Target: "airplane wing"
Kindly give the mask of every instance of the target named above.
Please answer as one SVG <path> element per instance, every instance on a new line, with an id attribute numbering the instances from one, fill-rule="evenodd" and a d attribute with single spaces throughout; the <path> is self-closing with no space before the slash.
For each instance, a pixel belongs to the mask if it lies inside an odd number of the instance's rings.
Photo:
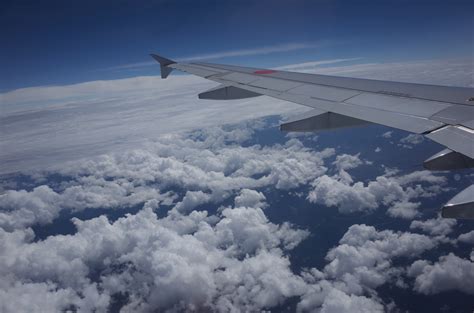
<path id="1" fill-rule="evenodd" d="M 313 109 L 299 117 L 281 125 L 282 131 L 313 131 L 355 126 L 368 123 L 375 123 L 423 135 L 447 147 L 448 148 L 424 161 L 425 168 L 432 170 L 444 170 L 474 167 L 474 88 L 440 86 L 321 75 L 206 63 L 179 63 L 152 53 L 151 56 L 160 63 L 161 77 L 165 78 L 175 69 L 202 77 L 220 83 L 219 86 L 199 94 L 199 99 L 233 100 L 264 95 L 308 106 Z M 465 190 L 449 201 L 443 208 L 442 213 L 443 217 L 466 218 L 474 218 L 474 203 L 473 184 Z"/>

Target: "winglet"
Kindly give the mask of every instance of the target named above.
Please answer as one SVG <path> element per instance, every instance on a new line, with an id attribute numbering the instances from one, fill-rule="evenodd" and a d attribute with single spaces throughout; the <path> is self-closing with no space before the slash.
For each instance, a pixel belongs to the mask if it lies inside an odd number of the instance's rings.
<path id="1" fill-rule="evenodd" d="M 167 78 L 170 73 L 172 72 L 173 68 L 167 66 L 175 63 L 177 63 L 176 62 L 158 55 L 154 54 L 150 54 L 150 56 L 160 63 L 161 77 L 162 79 Z"/>

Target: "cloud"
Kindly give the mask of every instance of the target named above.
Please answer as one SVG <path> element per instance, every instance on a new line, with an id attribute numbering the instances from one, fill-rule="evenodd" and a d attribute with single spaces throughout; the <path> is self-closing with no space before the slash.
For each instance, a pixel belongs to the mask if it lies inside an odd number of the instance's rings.
<path id="1" fill-rule="evenodd" d="M 0 173 L 8 173 L 48 167 L 55 164 L 82 158 L 87 158 L 101 154 L 141 147 L 149 140 L 153 140 L 159 135 L 238 122 L 254 118 L 276 114 L 293 114 L 306 110 L 303 106 L 264 97 L 253 98 L 249 100 L 227 101 L 208 101 L 196 99 L 198 93 L 213 87 L 213 83 L 198 77 L 181 75 L 162 80 L 156 76 L 151 77 L 147 76 L 105 81 L 94 81 L 62 86 L 44 86 L 19 89 L 0 94 L 2 101 L 2 110 L 0 114 L 0 123 L 4 126 L 0 135 Z M 460 60 L 431 61 L 378 64 L 358 64 L 341 67 L 326 67 L 317 69 L 318 73 L 335 75 L 358 76 L 368 78 L 391 79 L 427 83 L 451 84 L 465 86 L 472 84 L 472 73 L 466 70 L 468 62 Z M 438 75 L 442 72 L 450 75 Z"/>
<path id="2" fill-rule="evenodd" d="M 275 307 L 292 298 L 298 299 L 298 310 L 302 312 L 318 310 L 328 312 L 382 312 L 386 304 L 376 295 L 375 288 L 398 278 L 402 271 L 391 266 L 392 260 L 400 258 L 413 258 L 436 246 L 438 241 L 425 235 L 387 230 L 379 231 L 368 225 L 354 225 L 349 228 L 336 247 L 330 250 L 326 257 L 327 263 L 322 272 L 311 268 L 300 275 L 292 271 L 287 254 L 310 234 L 288 223 L 276 224 L 269 222 L 262 209 L 255 207 L 227 207 L 215 215 L 208 215 L 207 211 L 194 211 L 184 214 L 172 209 L 160 219 L 151 208 L 157 206 L 149 200 L 137 214 L 129 214 L 113 222 L 102 216 L 85 221 L 73 219 L 77 232 L 72 235 L 56 235 L 34 242 L 34 234 L 30 228 L 7 232 L 0 228 L 0 247 L 4 253 L 0 260 L 0 298 L 17 297 L 2 307 L 5 312 L 21 311 L 22 303 L 34 303 L 39 311 L 72 309 L 105 312 L 109 307 L 113 298 L 121 295 L 124 305 L 122 312 L 135 311 L 171 310 L 254 311 Z"/>
<path id="3" fill-rule="evenodd" d="M 326 258 L 327 264 L 322 270 L 312 269 L 298 273 L 293 272 L 288 253 L 310 234 L 289 223 L 274 224 L 268 220 L 262 208 L 266 206 L 266 197 L 260 189 L 271 186 L 284 190 L 296 188 L 325 177 L 348 188 L 360 184 L 374 202 L 374 206 L 395 201 L 397 195 L 380 186 L 393 184 L 409 197 L 432 196 L 429 184 L 443 184 L 444 179 L 424 171 L 399 176 L 395 171 L 390 171 L 387 177 L 379 177 L 370 189 L 361 183 L 353 183 L 348 171 L 368 163 L 357 155 L 342 154 L 334 158 L 330 171 L 335 173 L 332 177 L 326 176 L 325 160 L 335 154 L 334 148 L 317 152 L 304 146 L 300 140 L 293 138 L 284 143 L 267 146 L 244 145 L 263 124 L 257 122 L 161 136 L 145 149 L 137 149 L 58 165 L 50 171 L 38 172 L 30 178 L 42 185 L 29 191 L 9 191 L 4 195 L 12 213 L 22 206 L 33 212 L 46 210 L 47 223 L 54 219 L 60 210 L 68 209 L 73 212 L 96 207 L 112 209 L 145 203 L 137 214 L 128 214 L 114 222 L 103 216 L 84 221 L 73 219 L 77 232 L 69 236 L 55 235 L 42 240 L 35 240 L 33 230 L 24 228 L 42 221 L 37 217 L 17 221 L 17 225 L 0 229 L 0 249 L 6 252 L 0 260 L 0 296 L 8 297 L 20 292 L 23 303 L 35 301 L 35 297 L 50 298 L 49 303 L 37 302 L 39 309 L 58 311 L 66 309 L 106 311 L 113 300 L 120 296 L 124 303 L 123 311 L 178 310 L 253 311 L 271 308 L 283 304 L 289 299 L 297 299 L 299 311 L 381 311 L 386 305 L 377 295 L 375 289 L 388 282 L 398 282 L 404 271 L 399 268 L 392 268 L 392 259 L 415 257 L 438 244 L 438 239 L 418 234 L 379 230 L 367 225 L 351 226 L 337 246 L 329 251 Z M 220 203 L 233 196 L 234 207 L 220 207 L 215 215 L 196 210 Z M 176 204 L 162 219 L 156 215 L 162 204 Z M 57 177 L 52 185 L 45 185 L 51 175 Z M 425 188 L 412 186 L 413 182 L 425 182 Z M 351 200 L 351 205 L 357 207 L 357 201 Z"/>
<path id="4" fill-rule="evenodd" d="M 178 309 L 185 310 L 204 308 L 220 311 L 235 310 L 255 310 L 276 306 L 284 300 L 304 292 L 305 285 L 302 279 L 290 271 L 290 262 L 283 252 L 293 248 L 309 234 L 305 231 L 296 229 L 288 223 L 277 225 L 269 222 L 260 208 L 225 208 L 220 216 L 208 216 L 206 211 L 194 211 L 187 215 L 182 215 L 173 209 L 165 218 L 158 218 L 151 208 L 146 207 L 135 215 L 128 215 L 112 223 L 104 216 L 85 221 L 74 219 L 77 230 L 77 234 L 65 236 L 57 235 L 33 243 L 31 230 L 18 230 L 9 233 L 0 229 L 0 242 L 5 256 L 0 258 L 2 283 L 0 287 L 0 296 L 9 296 L 22 292 L 21 300 L 29 304 L 38 297 L 48 298 L 52 301 L 35 301 L 40 311 L 50 309 L 57 311 L 72 307 L 85 311 L 96 309 L 103 312 L 110 304 L 111 296 L 121 294 L 127 295 L 124 311 L 140 311 Z"/>
<path id="5" fill-rule="evenodd" d="M 337 207 L 340 212 L 344 213 L 348 213 L 360 211 L 371 211 L 377 208 L 378 204 L 374 195 L 364 187 L 363 183 L 357 183 L 351 186 L 337 179 L 332 178 L 324 174 L 322 177 L 316 179 L 312 184 L 313 188 L 307 197 L 310 202 L 315 203 L 320 203 L 330 207 L 333 206 Z"/>
<path id="6" fill-rule="evenodd" d="M 360 58 L 346 58 L 344 59 L 335 59 L 316 61 L 302 63 L 296 64 L 287 65 L 274 68 L 274 69 L 288 71 L 292 71 L 301 72 L 310 71 L 314 68 L 324 65 L 353 61 L 360 60 Z"/>
<path id="7" fill-rule="evenodd" d="M 0 207 L 3 209 L 0 212 L 0 226 L 5 229 L 12 230 L 10 229 L 21 227 L 21 228 L 35 224 L 45 224 L 49 223 L 59 215 L 60 208 L 57 204 L 61 197 L 48 186 L 43 185 L 35 188 L 32 191 L 28 192 L 24 190 L 8 190 L 4 193 L 0 195 Z"/>
<path id="8" fill-rule="evenodd" d="M 182 201 L 178 203 L 175 207 L 178 211 L 183 212 L 188 212 L 200 205 L 207 203 L 211 199 L 210 195 L 199 190 L 197 191 L 187 191 Z"/>
<path id="9" fill-rule="evenodd" d="M 234 202 L 236 207 L 257 207 L 262 208 L 266 206 L 265 201 L 266 199 L 263 193 L 253 190 L 247 189 L 243 189 L 240 191 L 240 195 L 236 196 Z"/>
<path id="10" fill-rule="evenodd" d="M 159 204 L 171 205 L 181 195 L 177 194 L 183 189 L 184 196 L 175 206 L 176 210 L 183 212 L 191 212 L 195 207 L 208 203 L 220 203 L 240 191 L 235 201 L 237 206 L 253 206 L 264 207 L 264 195 L 251 189 L 255 189 L 272 186 L 278 189 L 288 190 L 304 185 L 326 172 L 324 160 L 334 155 L 334 149 L 325 149 L 319 152 L 307 148 L 297 139 L 288 140 L 284 145 L 278 144 L 270 146 L 251 145 L 241 146 L 241 144 L 249 140 L 255 130 L 265 124 L 257 121 L 224 127 L 217 127 L 187 133 L 161 136 L 142 149 L 136 149 L 105 155 L 90 159 L 60 164 L 46 171 L 40 171 L 31 176 L 40 185 L 31 191 L 21 190 L 8 190 L 0 196 L 0 226 L 9 230 L 26 227 L 37 224 L 51 223 L 62 210 L 74 212 L 97 208 L 106 209 L 128 208 L 153 200 Z M 45 184 L 52 175 L 60 177 L 62 182 L 49 185 Z"/>
<path id="11" fill-rule="evenodd" d="M 472 244 L 474 244 L 474 230 L 460 235 L 459 234 L 458 241 L 465 243 Z"/>
<path id="12" fill-rule="evenodd" d="M 404 270 L 396 267 L 392 264 L 394 260 L 416 258 L 425 251 L 432 249 L 437 246 L 438 242 L 428 236 L 406 232 L 396 232 L 389 230 L 379 231 L 372 226 L 363 225 L 352 225 L 343 236 L 338 245 L 329 251 L 326 256 L 328 263 L 321 272 L 314 268 L 302 274 L 308 285 L 307 292 L 302 296 L 297 309 L 302 312 L 324 311 L 329 312 L 384 312 L 387 305 L 377 296 L 376 288 L 390 282 L 398 282 Z"/>
<path id="13" fill-rule="evenodd" d="M 364 162 L 359 158 L 360 154 L 353 155 L 343 154 L 342 155 L 338 155 L 337 154 L 336 159 L 333 163 L 336 167 L 336 169 L 340 171 L 343 170 L 347 170 L 355 168 L 363 164 Z"/>
<path id="14" fill-rule="evenodd" d="M 387 211 L 387 212 L 390 216 L 395 217 L 407 219 L 411 219 L 415 218 L 418 214 L 417 208 L 422 204 L 419 202 L 411 202 L 407 200 L 403 200 L 401 201 L 394 202 L 392 206 L 391 205 Z"/>
<path id="15" fill-rule="evenodd" d="M 393 133 L 393 131 L 388 131 L 382 134 L 383 139 L 384 138 L 391 138 Z"/>
<path id="16" fill-rule="evenodd" d="M 231 123 L 236 123 L 257 117 L 303 110 L 300 106 L 266 98 L 232 101 L 232 114 L 228 109 L 229 103 L 222 101 L 204 101 L 197 99 L 197 93 L 212 87 L 213 83 L 191 76 L 180 77 L 163 80 L 154 77 L 144 78 L 133 78 L 116 81 L 84 83 L 70 86 L 36 88 L 14 91 L 3 96 L 6 104 L 2 111 L 1 122 L 5 127 L 0 136 L 0 143 L 5 149 L 0 150 L 0 173 L 5 173 L 43 168 L 68 161 L 92 157 L 105 153 L 117 152 L 146 146 L 150 140 L 154 140 L 161 135 Z M 255 106 L 260 107 L 256 112 Z"/>
<path id="17" fill-rule="evenodd" d="M 425 232 L 433 236 L 440 235 L 448 235 L 453 231 L 453 227 L 458 223 L 455 219 L 446 219 L 439 216 L 436 218 L 430 219 L 423 221 L 413 221 L 410 225 L 410 229 L 420 229 Z"/>
<path id="18" fill-rule="evenodd" d="M 11 190 L 4 194 L 4 203 L 10 203 L 10 210 L 5 213 L 13 221 L 11 213 L 21 206 L 35 213 L 44 210 L 49 214 L 33 215 L 29 213 L 0 229 L 0 249 L 6 252 L 0 260 L 0 296 L 8 297 L 20 292 L 23 303 L 35 301 L 35 297 L 50 298 L 48 303 L 38 302 L 38 309 L 58 311 L 66 309 L 106 311 L 117 296 L 124 300 L 123 311 L 177 310 L 252 311 L 272 308 L 297 298 L 299 311 L 381 311 L 387 305 L 375 294 L 377 286 L 398 280 L 403 270 L 390 267 L 394 258 L 412 258 L 437 245 L 438 240 L 424 235 L 389 231 L 379 231 L 370 226 L 358 225 L 349 228 L 337 247 L 330 250 L 326 256 L 327 264 L 321 271 L 314 269 L 297 273 L 292 270 L 288 253 L 310 234 L 289 223 L 276 224 L 269 221 L 263 210 L 266 205 L 266 197 L 262 189 L 270 187 L 285 190 L 298 188 L 325 176 L 349 188 L 354 185 L 348 171 L 368 163 L 357 155 L 340 154 L 329 164 L 334 175 L 328 177 L 325 160 L 336 155 L 333 148 L 317 152 L 304 146 L 300 140 L 292 137 L 284 143 L 265 146 L 245 144 L 264 123 L 258 122 L 210 128 L 183 134 L 162 135 L 144 149 L 136 149 L 58 165 L 50 170 L 36 173 L 30 178 L 40 186 L 29 191 Z M 50 216 L 44 223 L 50 222 L 63 210 L 78 211 L 96 207 L 113 209 L 142 204 L 144 208 L 136 214 L 129 214 L 113 222 L 103 216 L 84 221 L 73 219 L 77 232 L 69 236 L 55 235 L 39 241 L 27 226 L 41 222 L 40 217 Z M 444 180 L 424 172 L 398 176 L 391 170 L 384 179 L 399 187 L 410 197 L 431 195 L 429 186 L 417 188 L 412 186 L 413 182 L 442 184 Z M 214 215 L 196 209 L 211 208 L 234 196 L 234 207 L 220 207 Z M 173 204 L 173 208 L 161 219 L 155 213 Z M 384 201 L 371 186 L 375 205 Z M 387 202 L 393 201 L 397 194 L 387 193 Z M 57 178 L 51 182 L 47 179 L 52 176 Z"/>
<path id="19" fill-rule="evenodd" d="M 348 295 L 342 291 L 335 288 L 328 283 L 321 283 L 321 285 L 312 287 L 311 291 L 304 295 L 302 299 L 298 304 L 298 312 L 313 312 L 336 313 L 348 313 L 361 312 L 380 313 L 385 311 L 383 305 L 377 301 L 364 296 L 359 296 L 352 294 Z"/>
<path id="20" fill-rule="evenodd" d="M 471 260 L 463 259 L 450 252 L 448 255 L 440 257 L 438 262 L 432 263 L 425 260 L 419 260 L 414 262 L 408 270 L 409 275 L 415 277 L 414 290 L 427 295 L 440 293 L 445 291 L 456 290 L 469 294 L 474 294 L 474 262 Z"/>
<path id="21" fill-rule="evenodd" d="M 354 292 L 365 286 L 374 288 L 386 282 L 391 275 L 387 261 L 395 257 L 414 257 L 420 255 L 422 252 L 433 248 L 437 243 L 427 236 L 410 233 L 395 232 L 388 230 L 378 231 L 373 227 L 365 225 L 352 225 L 340 241 L 338 247 L 331 249 L 328 253 L 326 258 L 330 263 L 324 268 L 324 272 L 330 277 L 346 279 L 348 288 L 351 288 L 351 281 L 354 277 L 359 284 L 354 285 Z"/>
<path id="22" fill-rule="evenodd" d="M 179 62 L 188 62 L 209 60 L 233 57 L 264 55 L 275 53 L 288 52 L 321 47 L 325 43 L 285 43 L 287 44 L 282 44 L 242 49 L 231 50 L 205 54 L 200 54 L 186 57 L 178 58 Z M 143 61 L 145 62 L 140 62 L 121 65 L 110 67 L 104 70 L 131 70 L 151 66 L 157 66 L 156 61 Z M 347 60 L 357 60 L 355 59 L 341 59 L 332 61 L 318 61 L 322 64 L 328 64 L 346 61 Z M 314 66 L 313 62 L 308 62 L 306 66 Z"/>
<path id="23" fill-rule="evenodd" d="M 357 155 L 339 155 L 334 163 L 339 172 L 332 176 L 326 174 L 316 178 L 311 184 L 312 188 L 306 198 L 313 203 L 323 204 L 329 207 L 337 207 L 340 213 L 350 213 L 363 211 L 370 212 L 381 206 L 388 206 L 387 212 L 390 216 L 410 219 L 418 215 L 417 209 L 420 205 L 420 202 L 412 202 L 416 199 L 433 197 L 444 189 L 440 186 L 446 183 L 446 179 L 441 176 L 435 175 L 428 171 L 418 171 L 408 174 L 395 177 L 395 173 L 387 173 L 366 184 L 363 182 L 353 182 L 353 179 L 346 169 L 351 169 L 363 164 Z M 432 184 L 429 186 L 422 186 L 421 183 L 427 183 Z"/>
<path id="24" fill-rule="evenodd" d="M 31 191 L 21 190 L 8 190 L 0 196 L 0 227 L 10 231 L 17 228 L 25 228 L 36 224 L 43 225 L 50 223 L 57 218 L 62 210 L 76 211 L 82 211 L 88 208 L 114 209 L 132 206 L 143 203 L 148 200 L 153 199 L 159 203 L 171 203 L 175 196 L 171 193 L 160 194 L 159 189 L 148 186 L 136 185 L 120 178 L 114 181 L 108 181 L 104 178 L 82 176 L 75 181 L 69 181 L 65 188 L 54 191 L 49 185 L 40 185 Z"/>
<path id="25" fill-rule="evenodd" d="M 428 60 L 400 62 L 382 63 L 366 63 L 352 64 L 337 66 L 316 68 L 305 72 L 331 75 L 367 78 L 392 81 L 400 81 L 416 83 L 422 83 L 438 85 L 443 85 L 467 87 L 474 87 L 474 82 L 471 77 L 474 75 L 474 70 L 470 65 L 470 59 L 445 59 L 443 60 Z"/>
<path id="26" fill-rule="evenodd" d="M 423 142 L 424 140 L 424 136 L 417 134 L 410 134 L 400 139 L 400 144 L 398 144 L 399 146 L 410 149 L 415 145 L 417 145 Z"/>
<path id="27" fill-rule="evenodd" d="M 273 53 L 282 52 L 287 52 L 320 47 L 323 44 L 319 43 L 286 43 L 288 44 L 283 44 L 271 46 L 266 46 L 254 48 L 234 50 L 220 52 L 207 54 L 198 55 L 182 58 L 181 61 L 194 61 L 201 60 L 218 59 L 228 57 L 236 57 L 258 55 L 265 55 Z"/>
<path id="28" fill-rule="evenodd" d="M 400 140 L 401 143 L 403 143 L 415 145 L 420 143 L 423 142 L 424 138 L 422 135 L 416 134 L 409 134 L 409 135 L 401 139 Z"/>
<path id="29" fill-rule="evenodd" d="M 404 286 L 405 269 L 393 266 L 393 260 L 413 258 L 442 242 L 450 227 L 437 220 L 415 223 L 413 227 L 427 232 L 432 236 L 387 230 L 378 230 L 368 225 L 357 225 L 350 228 L 336 247 L 326 254 L 327 265 L 320 270 L 315 268 L 298 273 L 293 271 L 289 253 L 310 234 L 289 223 L 276 224 L 269 221 L 263 210 L 268 204 L 265 193 L 268 188 L 306 193 L 308 184 L 312 184 L 308 197 L 309 201 L 337 206 L 341 212 L 371 211 L 385 205 L 390 213 L 406 204 L 418 206 L 419 199 L 432 197 L 442 191 L 446 178 L 424 170 L 403 175 L 392 169 L 370 182 L 357 181 L 349 174 L 352 170 L 371 163 L 358 155 L 339 154 L 332 147 L 317 151 L 304 145 L 305 138 L 288 137 L 285 142 L 268 145 L 252 144 L 255 133 L 270 126 L 264 120 L 254 120 L 231 125 L 158 136 L 139 149 L 129 149 L 92 158 L 64 163 L 23 176 L 28 182 L 28 190 L 7 190 L 0 196 L 1 216 L 0 250 L 8 252 L 0 260 L 1 294 L 7 297 L 23 292 L 22 302 L 34 301 L 36 296 L 53 299 L 48 305 L 37 302 L 46 308 L 106 311 L 117 296 L 124 300 L 123 311 L 178 310 L 252 311 L 272 308 L 285 303 L 291 298 L 296 299 L 299 311 L 330 310 L 380 311 L 388 306 L 377 294 L 376 288 L 387 283 Z M 89 209 L 124 209 L 144 206 L 137 214 L 128 214 L 114 222 L 103 216 L 86 221 L 74 220 L 78 232 L 68 236 L 54 235 L 42 240 L 37 239 L 29 226 L 50 223 L 65 210 L 70 214 Z M 233 202 L 235 207 L 218 205 Z M 17 187 L 8 183 L 5 189 Z"/>
<path id="30" fill-rule="evenodd" d="M 93 311 L 100 312 L 106 312 L 111 298 L 106 294 L 100 294 L 95 284 L 86 287 L 80 296 L 70 288 L 59 289 L 55 284 L 47 282 L 41 283 L 21 283 L 17 282 L 7 289 L 0 288 L 0 307 L 2 312 L 57 312 L 71 307 L 71 306 L 81 308 L 83 312 L 89 312 Z"/>
<path id="31" fill-rule="evenodd" d="M 42 174 L 47 176 L 53 173 L 71 178 L 53 189 L 45 184 L 30 192 L 11 190 L 0 196 L 0 204 L 5 210 L 0 216 L 1 225 L 9 229 L 24 227 L 29 225 L 50 223 L 63 209 L 78 211 L 88 208 L 101 208 L 130 207 L 153 199 L 170 204 L 176 199 L 176 193 L 160 193 L 161 190 L 177 187 L 187 189 L 186 196 L 175 206 L 179 210 L 188 211 L 208 202 L 218 203 L 231 196 L 236 190 L 261 188 L 267 186 L 274 186 L 279 189 L 291 189 L 312 182 L 313 187 L 308 194 L 308 201 L 336 207 L 342 212 L 372 211 L 381 206 L 387 206 L 389 214 L 394 217 L 413 218 L 418 214 L 419 201 L 412 200 L 433 197 L 443 190 L 442 185 L 446 182 L 445 178 L 426 171 L 420 171 L 398 176 L 390 172 L 368 183 L 355 182 L 347 171 L 368 162 L 360 159 L 358 155 L 338 155 L 333 163 L 337 173 L 332 176 L 327 176 L 324 159 L 334 155 L 333 148 L 317 152 L 304 147 L 298 139 L 290 139 L 285 144 L 263 147 L 257 145 L 243 147 L 239 145 L 250 138 L 255 128 L 261 127 L 258 121 L 231 126 L 228 130 L 217 127 L 185 134 L 160 136 L 145 149 L 126 151 L 122 153 L 106 155 L 89 160 L 69 163 L 65 166 L 61 165 Z M 244 205 L 240 200 L 251 195 L 243 191 L 235 204 Z"/>
<path id="32" fill-rule="evenodd" d="M 366 225 L 355 225 L 349 228 L 339 243 L 326 254 L 326 266 L 295 272 L 290 254 L 310 233 L 290 223 L 276 224 L 268 219 L 263 209 L 272 199 L 266 199 L 267 188 L 308 194 L 309 201 L 337 207 L 341 212 L 372 211 L 383 205 L 391 215 L 415 216 L 421 199 L 433 197 L 443 190 L 447 178 L 424 171 L 403 174 L 390 170 L 373 180 L 358 181 L 350 175 L 350 170 L 369 163 L 358 155 L 338 154 L 331 148 L 318 151 L 304 146 L 305 138 L 291 138 L 284 143 L 267 145 L 255 144 L 251 140 L 256 131 L 269 126 L 260 120 L 242 121 L 254 116 L 292 112 L 295 107 L 266 99 L 232 102 L 235 115 L 229 114 L 228 102 L 195 102 L 195 92 L 208 84 L 191 77 L 171 77 L 160 88 L 155 77 L 23 90 L 7 94 L 8 103 L 0 118 L 8 124 L 1 143 L 9 142 L 3 169 L 25 169 L 26 188 L 6 182 L 0 198 L 0 279 L 0 300 L 2 312 L 30 310 L 25 304 L 35 303 L 37 311 L 75 310 L 105 312 L 118 297 L 123 301 L 123 311 L 253 311 L 268 310 L 294 300 L 300 311 L 381 312 L 389 305 L 377 293 L 377 288 L 388 283 L 406 288 L 406 268 L 396 263 L 419 257 L 421 253 L 437 246 L 454 226 L 437 219 L 413 223 L 413 229 L 421 229 L 425 234 L 379 229 Z M 43 239 L 36 238 L 29 226 L 49 223 L 66 210 L 71 213 L 98 208 L 111 210 L 143 207 L 138 213 L 125 215 L 114 222 L 103 216 L 87 220 L 72 219 L 78 231 L 71 235 L 53 235 Z M 413 277 L 424 281 L 443 277 L 434 268 L 445 259 L 436 263 L 427 261 Z M 236 125 L 214 127 L 228 121 L 241 121 Z M 28 159 L 30 153 L 39 155 L 40 162 Z M 204 129 L 184 133 L 197 124 Z M 455 264 L 471 270 L 464 260 Z M 451 283 L 451 288 L 461 288 L 457 283 Z M 65 162 L 78 157 L 88 158 Z"/>

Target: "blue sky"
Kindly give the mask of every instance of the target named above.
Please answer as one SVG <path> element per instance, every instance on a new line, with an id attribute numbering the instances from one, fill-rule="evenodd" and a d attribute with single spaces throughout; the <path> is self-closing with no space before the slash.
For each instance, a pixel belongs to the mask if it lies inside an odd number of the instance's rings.
<path id="1" fill-rule="evenodd" d="M 85 1 L 77 2 L 51 1 L 2 1 L 0 12 L 0 37 L 2 42 L 0 91 L 32 86 L 66 84 L 101 79 L 113 79 L 133 76 L 158 74 L 158 69 L 150 65 L 136 68 L 117 68 L 117 66 L 149 62 L 148 53 L 155 51 L 172 58 L 183 58 L 230 51 L 257 50 L 242 56 L 212 58 L 212 62 L 218 62 L 267 67 L 315 60 L 357 57 L 380 62 L 406 60 L 473 57 L 473 2 L 468 0 L 442 1 L 438 0 L 396 1 L 243 1 L 153 1 L 140 3 L 129 1 Z M 272 52 L 262 53 L 268 48 Z"/>

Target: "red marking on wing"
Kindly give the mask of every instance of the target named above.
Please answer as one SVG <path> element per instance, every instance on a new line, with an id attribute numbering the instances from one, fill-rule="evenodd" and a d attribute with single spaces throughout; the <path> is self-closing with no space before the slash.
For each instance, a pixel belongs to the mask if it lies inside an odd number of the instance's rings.
<path id="1" fill-rule="evenodd" d="M 258 70 L 253 73 L 255 74 L 269 74 L 274 73 L 277 71 L 273 70 Z"/>

